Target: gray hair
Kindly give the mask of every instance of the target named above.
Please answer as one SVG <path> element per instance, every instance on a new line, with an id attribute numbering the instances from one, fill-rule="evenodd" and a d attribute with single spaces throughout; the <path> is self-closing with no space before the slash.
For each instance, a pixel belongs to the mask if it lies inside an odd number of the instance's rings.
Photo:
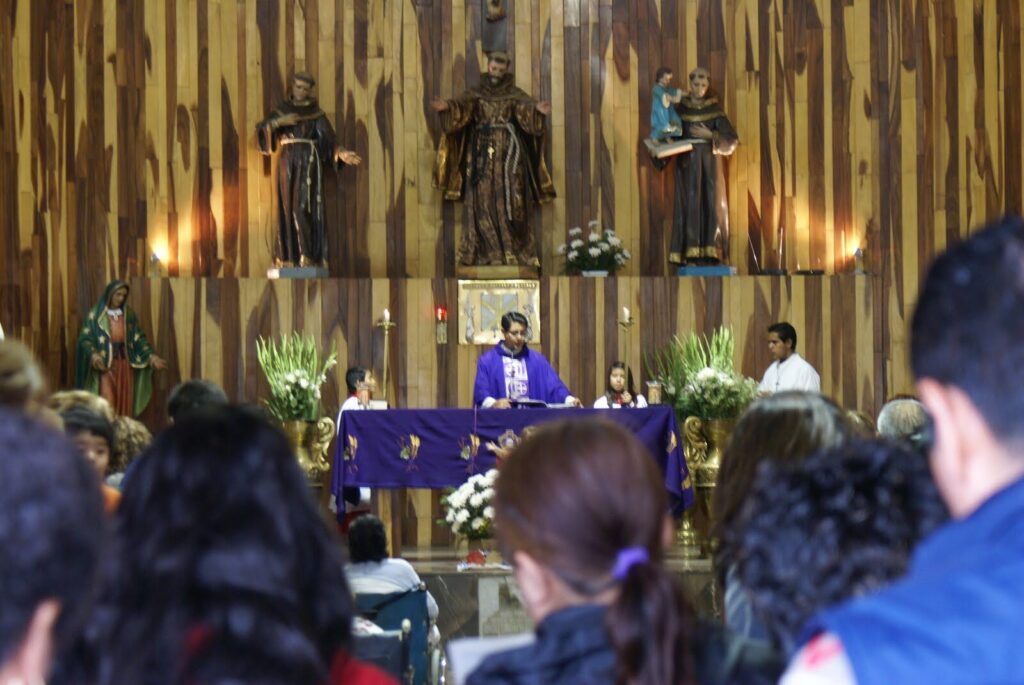
<path id="1" fill-rule="evenodd" d="M 877 428 L 879 435 L 891 438 L 904 440 L 917 433 L 924 427 L 927 421 L 926 411 L 922 403 L 915 399 L 895 399 L 885 404 L 878 415 Z"/>

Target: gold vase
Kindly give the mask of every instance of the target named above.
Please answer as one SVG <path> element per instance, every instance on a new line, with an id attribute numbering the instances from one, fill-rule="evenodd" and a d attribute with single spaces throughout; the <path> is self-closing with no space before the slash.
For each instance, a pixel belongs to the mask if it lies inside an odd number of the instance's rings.
<path id="1" fill-rule="evenodd" d="M 701 556 L 705 556 L 713 545 L 709 532 L 713 529 L 712 512 L 712 503 L 722 459 L 722 452 L 736 423 L 736 419 L 704 419 L 692 416 L 686 419 L 683 429 L 684 439 L 684 455 L 691 478 L 695 488 L 695 505 L 691 525 L 695 530 L 695 536 L 701 549 Z"/>
<path id="2" fill-rule="evenodd" d="M 295 454 L 300 467 L 312 485 L 320 486 L 331 465 L 327 455 L 329 446 L 335 431 L 334 421 L 328 417 L 321 417 L 318 421 L 295 420 L 282 422 L 282 428 Z"/>

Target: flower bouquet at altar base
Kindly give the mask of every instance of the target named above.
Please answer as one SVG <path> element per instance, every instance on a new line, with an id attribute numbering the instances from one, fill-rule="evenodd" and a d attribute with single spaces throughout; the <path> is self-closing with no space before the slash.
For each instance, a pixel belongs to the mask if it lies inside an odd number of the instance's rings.
<path id="1" fill-rule="evenodd" d="M 453 533 L 469 540 L 481 540 L 493 537 L 494 510 L 492 504 L 494 493 L 494 487 L 498 474 L 497 469 L 491 469 L 485 473 L 473 475 L 464 483 L 441 500 L 445 513 L 444 523 L 450 527 Z M 486 560 L 485 555 L 478 550 L 472 550 L 467 560 L 470 564 L 483 564 Z"/>
<path id="2" fill-rule="evenodd" d="M 315 421 L 319 418 L 321 394 L 320 388 L 326 381 L 328 371 L 336 365 L 336 353 L 333 349 L 324 357 L 312 338 L 293 333 L 278 340 L 257 339 L 257 358 L 270 386 L 270 398 L 265 401 L 269 413 L 281 422 L 294 421 Z"/>
<path id="3" fill-rule="evenodd" d="M 676 336 L 668 346 L 648 360 L 649 374 L 661 382 L 664 395 L 675 408 L 678 416 L 683 420 L 691 415 L 706 419 L 732 419 L 738 417 L 757 395 L 758 382 L 735 371 L 733 362 L 735 343 L 731 329 L 722 327 L 715 330 L 710 338 L 692 333 L 684 340 Z"/>
<path id="4" fill-rule="evenodd" d="M 582 228 L 576 227 L 568 230 L 568 242 L 557 246 L 558 253 L 565 256 L 565 268 L 567 274 L 577 274 L 584 271 L 605 271 L 613 273 L 631 258 L 630 252 L 623 247 L 621 240 L 612 229 L 606 229 L 602 232 L 598 221 L 594 220 L 588 223 L 589 233 L 584 241 Z"/>

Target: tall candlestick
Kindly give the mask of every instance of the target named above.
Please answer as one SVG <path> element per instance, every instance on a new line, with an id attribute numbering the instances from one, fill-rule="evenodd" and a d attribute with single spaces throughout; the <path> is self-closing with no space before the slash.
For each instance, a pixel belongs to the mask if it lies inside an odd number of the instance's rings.
<path id="1" fill-rule="evenodd" d="M 397 326 L 391 319 L 389 310 L 386 307 L 383 311 L 382 319 L 375 325 L 383 330 L 383 349 L 384 357 L 382 367 L 382 378 L 381 391 L 382 399 L 387 400 L 387 396 L 389 381 L 389 350 L 390 346 L 389 341 L 390 330 Z"/>

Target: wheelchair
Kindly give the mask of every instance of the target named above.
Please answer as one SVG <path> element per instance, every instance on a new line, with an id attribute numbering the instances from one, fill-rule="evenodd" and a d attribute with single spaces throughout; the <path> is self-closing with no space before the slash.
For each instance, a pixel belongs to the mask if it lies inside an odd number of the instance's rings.
<path id="1" fill-rule="evenodd" d="M 374 622 L 385 631 L 402 631 L 403 625 L 408 624 L 407 652 L 409 656 L 400 681 L 409 685 L 438 685 L 444 681 L 445 662 L 440 646 L 430 646 L 428 639 L 432 624 L 427 611 L 426 592 L 425 585 L 421 583 L 418 588 L 386 594 L 355 594 L 356 609 L 362 617 Z"/>

